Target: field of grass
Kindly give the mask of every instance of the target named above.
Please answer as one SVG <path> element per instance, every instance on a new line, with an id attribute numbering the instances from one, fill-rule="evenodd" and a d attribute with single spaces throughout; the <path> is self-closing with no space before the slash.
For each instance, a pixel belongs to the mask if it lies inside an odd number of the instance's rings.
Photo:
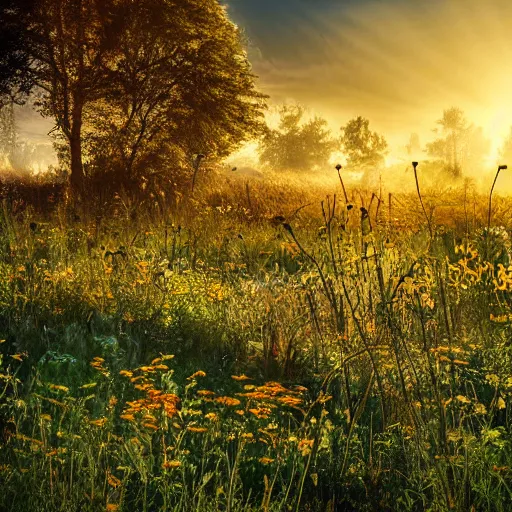
<path id="1" fill-rule="evenodd" d="M 339 184 L 299 186 L 223 177 L 215 184 L 205 182 L 196 196 L 178 195 L 169 209 L 156 200 L 144 210 L 121 197 L 110 208 L 76 212 L 62 204 L 43 217 L 4 197 L 0 218 L 0 510 L 19 511 L 377 511 L 510 511 L 512 504 L 512 245 L 507 231 L 512 227 L 512 201 L 495 197 L 491 230 L 487 230 L 487 198 L 463 189 L 423 196 L 425 211 L 414 193 L 376 196 L 347 186 L 349 209 Z M 369 209 L 369 218 L 362 219 L 361 205 Z"/>

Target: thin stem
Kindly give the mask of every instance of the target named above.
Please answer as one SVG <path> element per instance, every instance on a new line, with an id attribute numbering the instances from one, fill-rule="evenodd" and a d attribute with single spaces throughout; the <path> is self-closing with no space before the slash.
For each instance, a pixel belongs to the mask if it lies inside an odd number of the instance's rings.
<path id="1" fill-rule="evenodd" d="M 414 174 L 416 183 L 416 187 L 418 195 L 425 217 L 426 218 L 430 236 L 431 242 L 433 238 L 433 233 L 431 224 L 430 219 L 426 211 L 426 209 L 423 202 L 420 190 L 418 177 L 417 172 L 417 165 L 413 164 Z"/>
<path id="2" fill-rule="evenodd" d="M 492 200 L 492 196 L 495 185 L 499 174 L 502 169 L 501 166 L 498 169 L 493 182 L 490 193 L 489 198 L 488 215 L 487 236 L 489 236 L 489 232 L 491 223 L 491 218 Z"/>

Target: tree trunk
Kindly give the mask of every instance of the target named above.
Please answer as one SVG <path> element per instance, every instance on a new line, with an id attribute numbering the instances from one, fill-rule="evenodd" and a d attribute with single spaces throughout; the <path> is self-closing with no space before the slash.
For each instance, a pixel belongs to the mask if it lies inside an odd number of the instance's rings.
<path id="1" fill-rule="evenodd" d="M 84 183 L 84 172 L 82 158 L 82 142 L 81 137 L 83 105 L 79 102 L 75 102 L 73 107 L 72 120 L 71 136 L 69 140 L 71 157 L 71 170 L 70 183 L 74 193 L 80 195 L 83 189 Z"/>

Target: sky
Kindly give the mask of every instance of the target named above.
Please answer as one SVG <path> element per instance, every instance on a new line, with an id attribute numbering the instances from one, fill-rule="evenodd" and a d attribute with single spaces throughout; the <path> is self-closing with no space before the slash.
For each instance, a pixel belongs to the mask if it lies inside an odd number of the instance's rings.
<path id="1" fill-rule="evenodd" d="M 244 32 L 254 73 L 259 76 L 258 88 L 270 96 L 271 105 L 299 102 L 308 108 L 311 114 L 326 118 L 335 134 L 350 118 L 361 115 L 370 119 L 370 127 L 386 136 L 392 152 L 400 152 L 407 143 L 411 133 L 418 132 L 422 145 L 435 137 L 433 130 L 444 109 L 454 106 L 463 108 L 469 121 L 483 127 L 496 150 L 512 125 L 512 37 L 509 33 L 512 8 L 512 0 L 225 0 L 228 4 L 228 14 Z M 20 136 L 48 143 L 47 132 L 53 127 L 50 120 L 43 121 L 36 115 L 26 111 L 19 116 Z"/>
<path id="2" fill-rule="evenodd" d="M 273 104 L 300 102 L 328 120 L 332 128 L 337 129 L 352 117 L 362 115 L 370 119 L 370 126 L 384 134 L 392 146 L 406 145 L 411 132 L 419 132 L 422 144 L 434 137 L 433 130 L 444 109 L 454 106 L 462 108 L 470 121 L 482 126 L 495 145 L 507 134 L 512 123 L 512 36 L 509 32 L 512 18 L 512 1 L 506 0 L 229 0 L 229 15 L 244 32 L 249 44 L 249 55 L 261 90 L 270 95 Z"/>

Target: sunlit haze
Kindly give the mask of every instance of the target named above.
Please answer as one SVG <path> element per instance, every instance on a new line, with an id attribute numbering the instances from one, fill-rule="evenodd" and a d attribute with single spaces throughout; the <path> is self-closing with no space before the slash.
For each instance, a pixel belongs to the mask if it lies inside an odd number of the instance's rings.
<path id="1" fill-rule="evenodd" d="M 300 101 L 328 120 L 333 129 L 338 129 L 350 117 L 362 115 L 370 119 L 374 128 L 385 134 L 393 152 L 398 153 L 406 143 L 411 132 L 419 132 L 422 145 L 433 137 L 432 131 L 444 108 L 457 106 L 464 110 L 469 121 L 482 126 L 496 150 L 512 123 L 512 103 L 509 98 L 512 82 L 509 66 L 512 56 L 512 43 L 507 22 L 512 16 L 512 3 L 504 0 L 432 0 L 346 1 L 320 0 L 313 2 L 303 0 L 257 1 L 231 0 L 230 14 L 246 32 L 250 45 L 250 54 L 255 73 L 260 76 L 260 86 L 275 103 Z"/>
<path id="2" fill-rule="evenodd" d="M 461 107 L 469 121 L 483 127 L 486 136 L 491 139 L 492 150 L 487 160 L 492 169 L 497 157 L 497 151 L 512 124 L 512 103 L 510 99 L 512 79 L 508 64 L 512 61 L 512 41 L 506 21 L 512 18 L 512 3 L 505 0 L 389 0 L 385 2 L 366 0 L 283 0 L 279 3 L 272 0 L 229 0 L 228 13 L 244 32 L 249 48 L 249 56 L 261 90 L 270 96 L 270 105 L 299 102 L 308 108 L 310 114 L 324 116 L 336 136 L 347 119 L 360 115 L 369 118 L 372 128 L 384 134 L 390 144 L 387 165 L 399 162 L 405 157 L 405 146 L 411 133 L 419 133 L 422 147 L 434 137 L 433 130 L 444 109 L 454 106 Z M 51 145 L 47 134 L 53 124 L 24 108 L 18 122 L 21 138 Z M 245 151 L 245 155 L 255 156 L 253 147 Z M 420 160 L 427 156 L 423 153 L 414 157 Z"/>

